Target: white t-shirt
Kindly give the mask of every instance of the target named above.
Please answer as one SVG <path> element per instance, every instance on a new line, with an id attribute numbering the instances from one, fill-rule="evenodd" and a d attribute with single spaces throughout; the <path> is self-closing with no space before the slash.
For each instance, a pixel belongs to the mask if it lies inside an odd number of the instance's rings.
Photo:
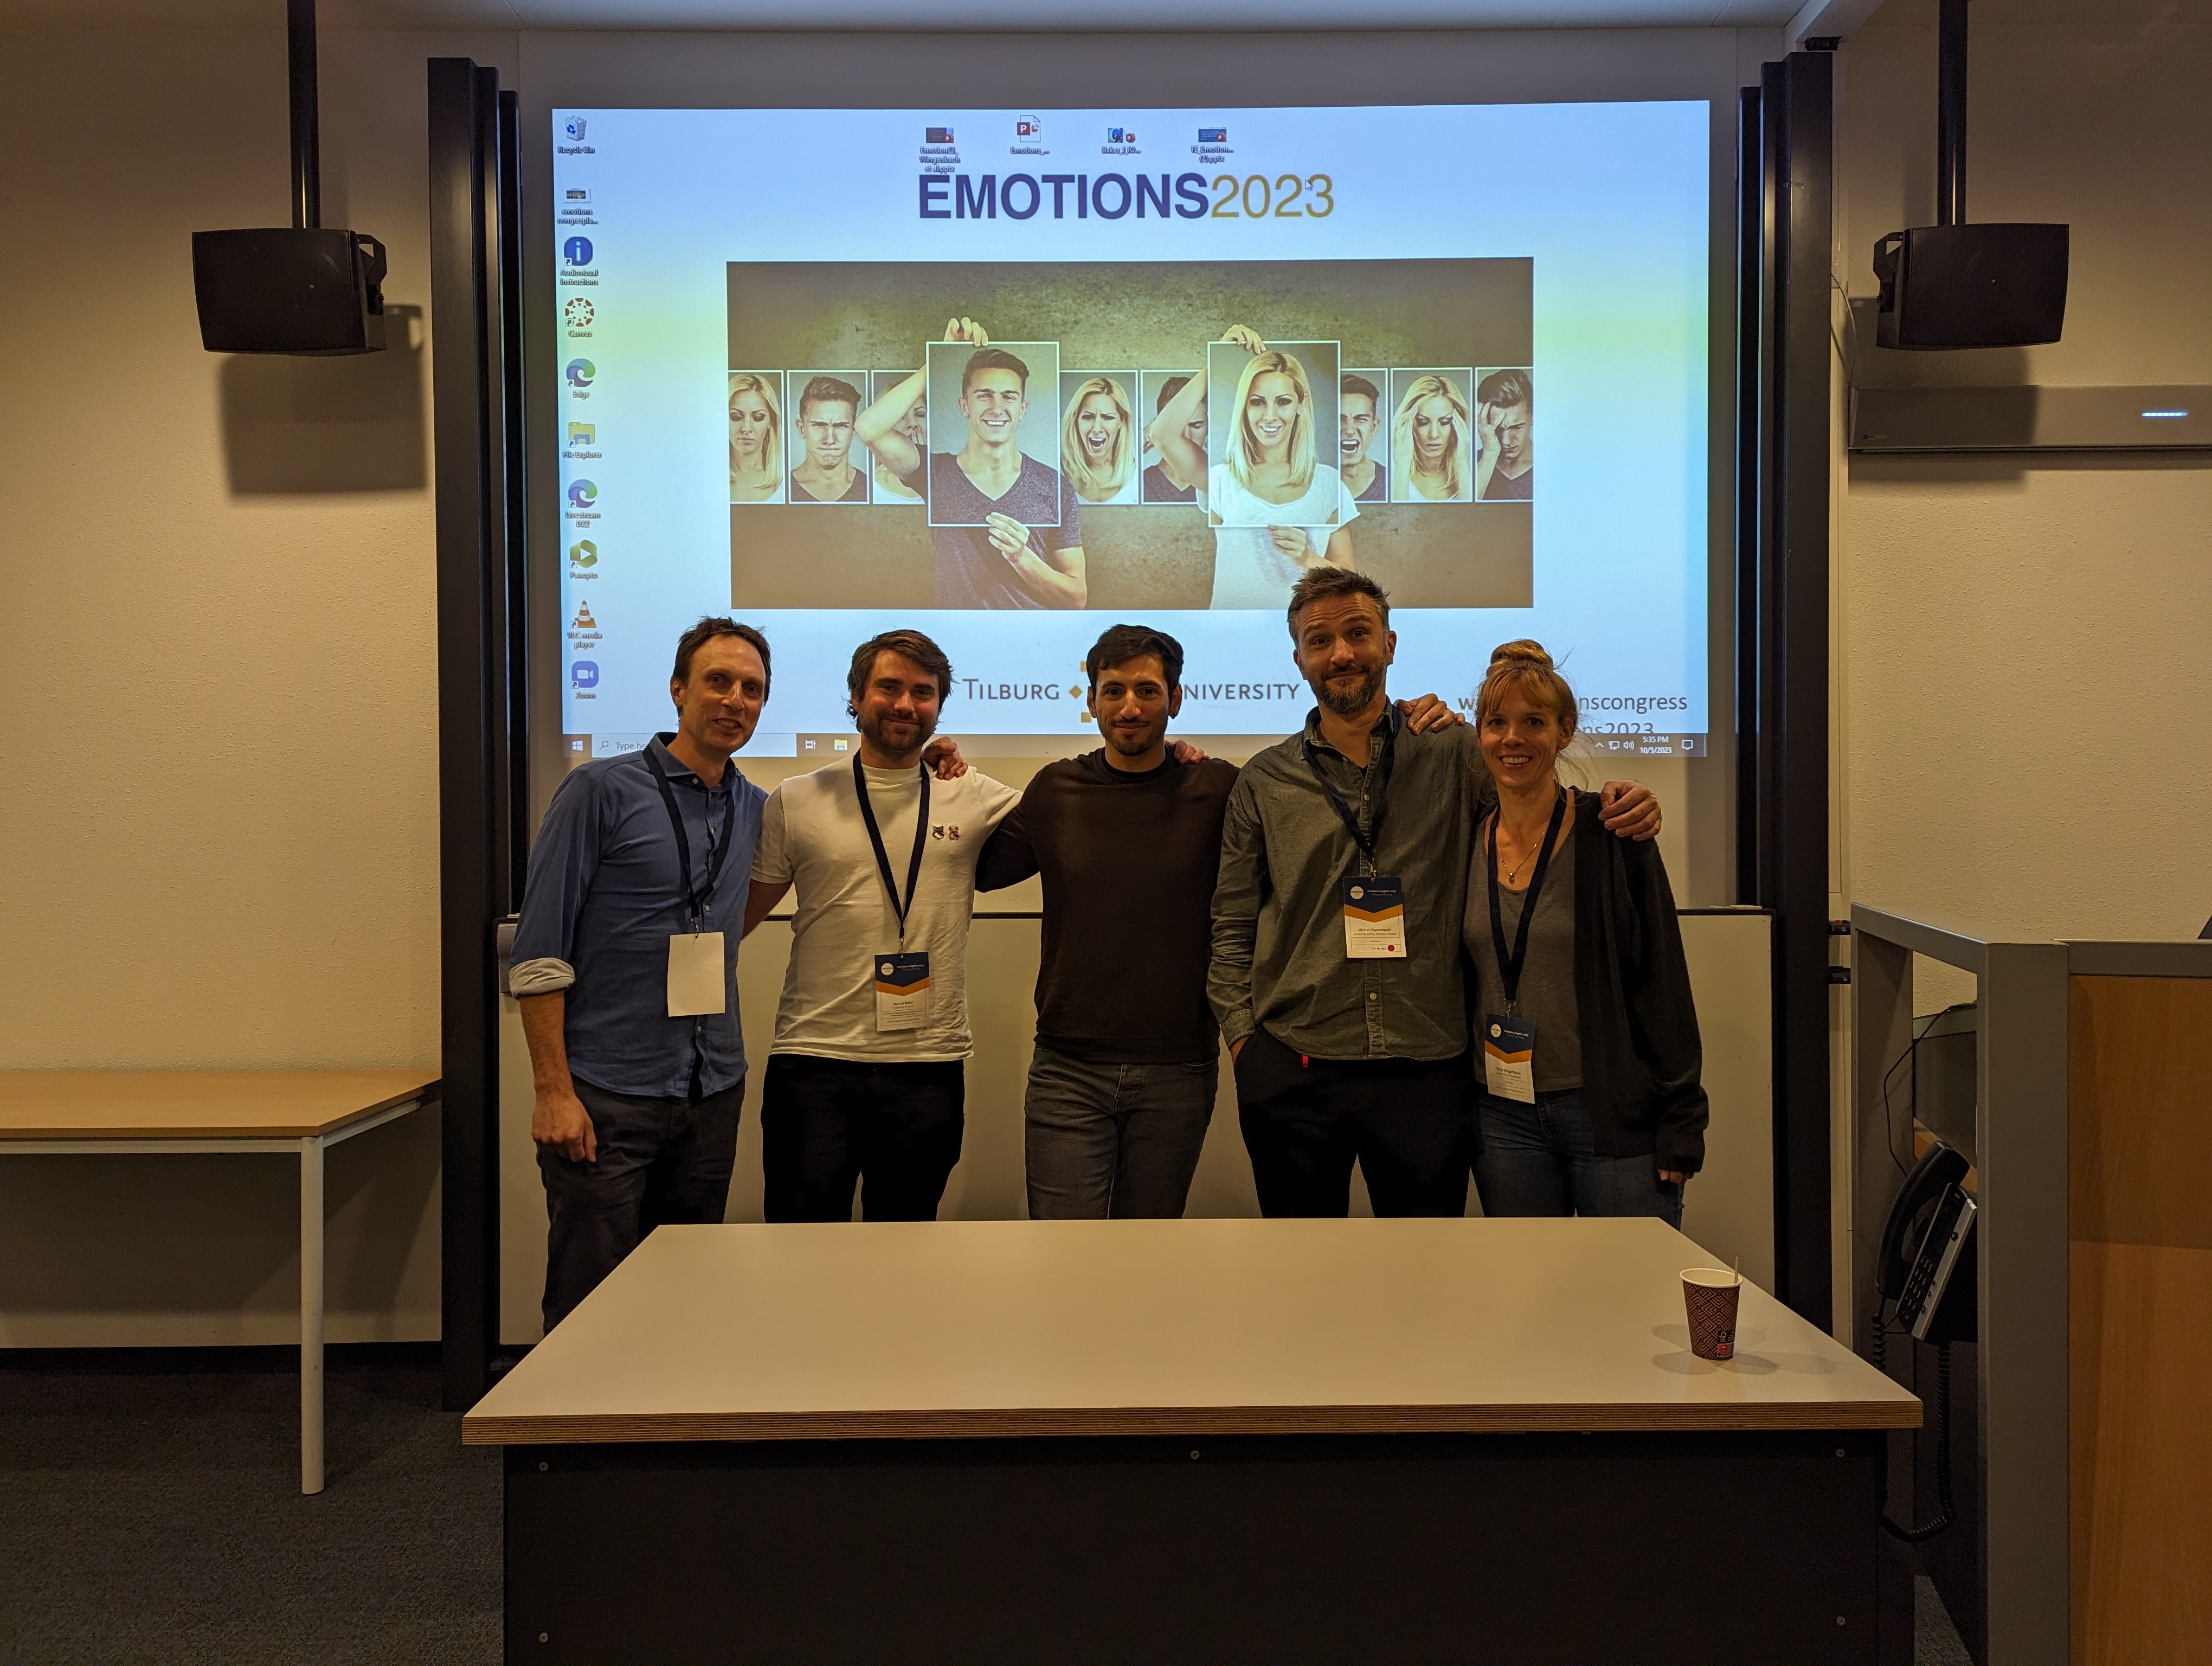
<path id="1" fill-rule="evenodd" d="M 1211 466 L 1206 488 L 1198 494 L 1200 507 L 1210 515 L 1218 511 L 1229 524 L 1216 527 L 1216 559 L 1211 608 L 1279 608 L 1285 605 L 1307 564 L 1276 549 L 1270 529 L 1276 525 L 1303 528 L 1312 558 L 1324 556 L 1331 533 L 1359 516 L 1359 508 L 1334 465 L 1318 465 L 1307 492 L 1281 505 L 1270 504 L 1240 486 L 1225 464 Z"/>
<path id="2" fill-rule="evenodd" d="M 905 1062 L 965 1059 L 972 1051 L 964 990 L 964 956 L 972 912 L 975 864 L 986 839 L 1019 800 L 1019 793 L 974 770 L 951 782 L 933 779 L 921 864 L 903 940 L 860 810 L 851 763 L 842 762 L 785 781 L 768 798 L 751 876 L 759 882 L 795 885 L 793 939 L 770 1051 L 868 1062 Z M 919 1028 L 885 1031 L 876 1025 L 876 957 L 901 950 L 930 953 L 931 996 L 927 1018 Z M 921 772 L 867 769 L 870 800 L 896 882 L 903 894 L 914 845 Z"/>

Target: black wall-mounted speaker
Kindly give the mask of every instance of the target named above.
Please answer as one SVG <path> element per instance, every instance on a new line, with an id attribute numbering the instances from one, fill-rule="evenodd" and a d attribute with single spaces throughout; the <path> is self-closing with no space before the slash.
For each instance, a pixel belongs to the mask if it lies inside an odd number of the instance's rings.
<path id="1" fill-rule="evenodd" d="M 2063 224 L 1983 222 L 1917 228 L 1887 235 L 1875 245 L 1874 266 L 1880 285 L 1876 341 L 1883 349 L 1923 350 L 2026 346 L 2059 341 L 2064 315 L 2069 267 L 2069 227 Z"/>
<path id="2" fill-rule="evenodd" d="M 282 228 L 198 232 L 192 234 L 194 283 L 204 348 L 213 352 L 340 355 L 380 350 L 385 345 L 382 283 L 386 271 L 386 251 L 375 238 L 346 229 Z"/>

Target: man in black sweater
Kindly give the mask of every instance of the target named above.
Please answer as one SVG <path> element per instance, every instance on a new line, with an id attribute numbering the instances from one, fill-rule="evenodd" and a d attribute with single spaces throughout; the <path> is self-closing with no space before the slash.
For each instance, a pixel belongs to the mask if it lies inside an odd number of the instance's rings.
<path id="1" fill-rule="evenodd" d="M 1043 913 L 1036 1043 L 1025 1097 L 1025 1154 L 1030 1214 L 1034 1219 L 1171 1218 L 1182 1215 L 1212 1112 L 1218 1078 L 1218 1029 L 1206 994 L 1212 898 L 1218 873 L 1222 824 L 1237 767 L 1169 744 L 1167 727 L 1182 706 L 1182 649 L 1172 636 L 1145 626 L 1111 626 L 1088 655 L 1088 709 L 1107 745 L 1097 751 L 1046 765 L 985 848 L 976 869 L 977 889 L 994 891 L 1042 873 Z M 1405 708 L 1416 729 L 1461 720 L 1431 696 Z"/>

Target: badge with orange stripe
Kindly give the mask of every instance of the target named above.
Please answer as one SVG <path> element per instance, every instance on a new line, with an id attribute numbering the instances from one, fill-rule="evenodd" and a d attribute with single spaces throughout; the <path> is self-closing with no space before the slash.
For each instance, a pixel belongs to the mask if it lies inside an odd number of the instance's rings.
<path id="1" fill-rule="evenodd" d="M 1516 1016 L 1492 1013 L 1485 1016 L 1482 1029 L 1483 1058 L 1486 1089 L 1494 1097 L 1522 1104 L 1534 1104 L 1533 1065 L 1535 1031 L 1533 1021 Z"/>
<path id="2" fill-rule="evenodd" d="M 1343 912 L 1347 958 L 1406 958 L 1407 952 L 1402 885 L 1398 877 L 1354 876 L 1343 880 Z"/>
<path id="3" fill-rule="evenodd" d="M 927 952 L 886 953 L 876 958 L 873 967 L 878 1031 L 896 1031 L 919 1028 L 927 1021 L 931 982 Z"/>

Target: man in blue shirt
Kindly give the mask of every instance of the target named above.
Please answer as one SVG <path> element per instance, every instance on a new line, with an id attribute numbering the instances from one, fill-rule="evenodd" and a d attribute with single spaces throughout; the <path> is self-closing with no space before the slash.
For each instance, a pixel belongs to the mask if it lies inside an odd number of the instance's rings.
<path id="1" fill-rule="evenodd" d="M 678 727 L 637 751 L 581 765 L 556 788 L 532 854 L 509 975 L 530 1045 L 535 1093 L 532 1123 L 550 1217 L 544 1322 L 549 1332 L 659 1223 L 719 1223 L 724 1217 L 746 1070 L 735 987 L 736 959 L 766 793 L 742 776 L 730 759 L 752 736 L 769 690 L 769 647 L 759 630 L 726 617 L 704 617 L 678 641 L 670 687 Z"/>

